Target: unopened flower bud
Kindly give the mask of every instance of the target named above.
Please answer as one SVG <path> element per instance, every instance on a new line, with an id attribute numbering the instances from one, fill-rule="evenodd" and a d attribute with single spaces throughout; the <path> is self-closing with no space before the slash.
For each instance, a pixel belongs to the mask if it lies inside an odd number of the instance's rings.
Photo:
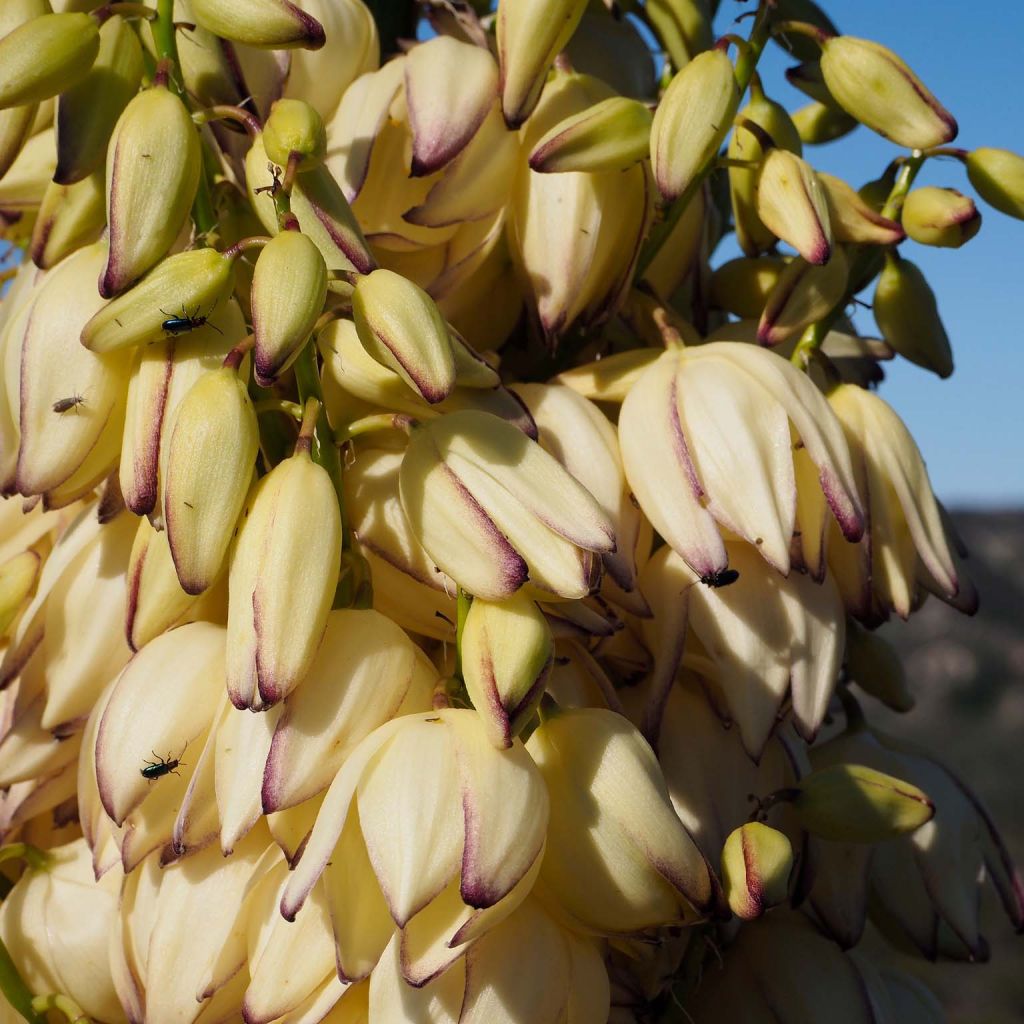
<path id="1" fill-rule="evenodd" d="M 497 45 L 500 68 L 500 91 L 503 114 L 509 127 L 519 127 L 536 107 L 548 72 L 556 56 L 565 46 L 574 32 L 587 5 L 586 0 L 500 0 L 497 12 Z"/>
<path id="2" fill-rule="evenodd" d="M 288 0 L 191 0 L 190 9 L 197 23 L 215 35 L 255 47 L 273 49 L 292 48 L 319 49 L 325 44 L 325 32 L 320 22 Z"/>
<path id="3" fill-rule="evenodd" d="M 520 592 L 501 602 L 490 602 L 478 598 L 473 601 L 466 619 L 462 642 L 462 667 L 468 693 L 482 719 L 488 738 L 496 747 L 508 747 L 529 719 L 542 695 L 554 655 L 554 642 L 547 621 L 533 600 Z"/>
<path id="4" fill-rule="evenodd" d="M 839 304 L 846 292 L 848 280 L 848 262 L 841 248 L 835 248 L 828 262 L 821 266 L 812 265 L 802 258 L 795 259 L 787 265 L 768 298 L 758 325 L 757 338 L 761 344 L 774 346 L 798 333 L 815 321 L 823 318 Z"/>
<path id="5" fill-rule="evenodd" d="M 207 589 L 219 574 L 251 481 L 258 447 L 257 418 L 245 386 L 233 368 L 225 367 L 202 375 L 179 404 L 171 434 L 164 491 L 164 517 L 171 554 L 184 592 L 197 595 Z"/>
<path id="6" fill-rule="evenodd" d="M 955 189 L 925 186 L 911 190 L 905 200 L 902 213 L 902 222 L 908 236 L 921 244 L 938 247 L 959 248 L 977 234 L 981 225 L 981 216 L 972 200 Z"/>
<path id="7" fill-rule="evenodd" d="M 456 384 L 456 368 L 448 328 L 434 300 L 413 282 L 391 270 L 379 269 L 358 280 L 352 298 L 353 316 L 360 340 L 368 353 L 381 364 L 393 370 L 426 401 L 433 404 L 449 396 Z"/>
<path id="8" fill-rule="evenodd" d="M 823 189 L 810 165 L 791 152 L 781 149 L 772 149 L 766 154 L 758 177 L 757 196 L 757 212 L 764 225 L 776 236 L 792 245 L 808 263 L 818 265 L 827 263 L 832 253 L 832 233 L 827 203 Z"/>
<path id="9" fill-rule="evenodd" d="M 182 321 L 180 328 L 186 330 L 185 320 L 199 327 L 230 290 L 233 278 L 233 259 L 210 248 L 200 248 L 176 254 L 165 259 L 134 287 L 107 304 L 95 314 L 82 330 L 82 342 L 88 349 L 100 353 L 161 340 L 176 333 L 178 328 L 164 328 L 168 321 Z"/>
<path id="10" fill-rule="evenodd" d="M 106 223 L 103 174 L 101 169 L 72 185 L 62 185 L 52 182 L 48 185 L 33 230 L 29 253 L 34 263 L 42 269 L 50 269 L 71 253 L 99 237 Z"/>
<path id="11" fill-rule="evenodd" d="M 293 154 L 300 158 L 299 167 L 305 171 L 321 163 L 326 151 L 326 130 L 321 116 L 310 104 L 298 99 L 281 99 L 275 102 L 264 126 L 262 139 L 269 160 L 285 168 Z"/>
<path id="12" fill-rule="evenodd" d="M 718 151 L 731 128 L 740 98 L 733 63 L 724 51 L 715 49 L 699 54 L 674 77 L 658 106 L 651 129 L 651 153 L 652 167 L 659 190 L 666 201 L 672 201 L 682 194 L 703 165 Z"/>
<path id="13" fill-rule="evenodd" d="M 299 446 L 294 456 L 278 464 L 253 490 L 232 557 L 229 579 L 227 682 L 229 697 L 237 708 L 263 709 L 283 699 L 301 682 L 311 666 L 324 633 L 338 578 L 341 554 L 341 525 L 337 494 L 326 470 L 312 461 L 308 452 Z"/>
<path id="14" fill-rule="evenodd" d="M 108 298 L 123 290 L 165 256 L 182 228 L 197 190 L 201 168 L 201 155 L 198 131 L 181 99 L 164 86 L 158 85 L 135 96 L 122 113 L 112 133 L 107 152 L 106 179 L 110 250 L 107 265 L 100 279 L 100 294 Z"/>
<path id="15" fill-rule="evenodd" d="M 736 916 L 744 920 L 752 920 L 761 916 L 767 910 L 784 902 L 788 895 L 790 875 L 793 867 L 793 859 L 791 843 L 785 834 L 759 822 L 749 822 L 729 833 L 722 851 L 722 881 L 730 908 Z"/>
<path id="16" fill-rule="evenodd" d="M 793 795 L 793 806 L 803 827 L 824 839 L 852 843 L 875 843 L 914 831 L 933 817 L 936 809 L 925 793 L 911 784 L 863 765 L 853 764 L 837 764 L 814 772 L 800 780 Z"/>
<path id="17" fill-rule="evenodd" d="M 895 53 L 878 43 L 845 35 L 837 35 L 822 42 L 821 70 L 828 90 L 837 103 L 860 122 L 899 145 L 912 149 L 925 149 L 953 141 L 959 129 L 954 118 Z"/>
<path id="18" fill-rule="evenodd" d="M 915 700 L 908 686 L 902 660 L 891 644 L 876 632 L 867 630 L 850 621 L 847 626 L 847 637 L 845 658 L 848 675 L 862 690 L 881 701 L 890 708 L 899 712 L 908 712 L 915 706 Z"/>
<path id="19" fill-rule="evenodd" d="M 100 48 L 99 21 L 85 13 L 60 13 L 39 15 L 16 28 L 0 40 L 0 110 L 43 101 L 72 86 L 86 75 L 96 58 Z"/>
<path id="20" fill-rule="evenodd" d="M 142 48 L 135 30 L 120 17 L 112 17 L 100 28 L 100 45 L 98 55 L 88 74 L 72 88 L 63 87 L 57 103 L 55 121 L 58 158 L 54 181 L 66 185 L 79 181 L 102 166 L 111 134 L 120 115 L 137 91 L 143 74 Z"/>
<path id="21" fill-rule="evenodd" d="M 896 222 L 883 216 L 870 205 L 850 186 L 843 180 L 832 175 L 818 172 L 817 177 L 824 191 L 829 212 L 830 222 L 836 241 L 860 244 L 891 245 L 900 242 L 905 236 L 903 228 Z"/>
<path id="22" fill-rule="evenodd" d="M 709 10 L 702 0 L 648 0 L 645 4 L 646 17 L 650 20 L 676 68 L 683 68 L 698 54 L 711 48 L 713 41 Z"/>
<path id="23" fill-rule="evenodd" d="M 401 502 L 410 526 L 436 565 L 473 594 L 495 602 L 511 595 L 529 580 L 534 588 L 567 597 L 584 597 L 591 592 L 598 571 L 599 554 L 616 548 L 612 525 L 594 498 L 554 458 L 510 423 L 490 414 L 467 410 L 442 416 L 415 430 L 400 471 Z"/>
<path id="24" fill-rule="evenodd" d="M 538 142 L 530 155 L 529 162 L 532 169 L 541 173 L 623 171 L 646 157 L 650 150 L 652 115 L 647 106 L 635 100 L 616 96 L 602 101 L 589 109 L 568 117 L 551 128 Z"/>
<path id="25" fill-rule="evenodd" d="M 786 270 L 787 264 L 777 257 L 741 257 L 729 261 L 716 269 L 711 277 L 710 296 L 715 306 L 744 319 L 759 318 L 769 296 Z"/>
<path id="26" fill-rule="evenodd" d="M 257 382 L 264 387 L 270 387 L 298 356 L 324 306 L 327 288 L 327 272 L 323 257 L 315 244 L 306 236 L 296 231 L 283 231 L 265 246 L 257 259 L 251 293 L 253 331 L 255 335 L 254 365 Z"/>
<path id="27" fill-rule="evenodd" d="M 299 222 L 300 230 L 316 244 L 330 270 L 355 271 L 366 275 L 375 268 L 376 263 L 348 202 L 339 185 L 328 168 L 321 165 L 297 175 L 291 192 L 291 210 Z M 271 193 L 274 186 L 273 170 L 270 166 L 261 135 L 254 141 L 245 159 L 246 182 L 252 207 L 269 234 L 276 235 L 280 230 L 276 208 Z"/>
<path id="28" fill-rule="evenodd" d="M 792 120 L 803 143 L 807 145 L 819 145 L 834 141 L 847 135 L 858 126 L 858 121 L 840 108 L 814 100 L 792 114 Z"/>
<path id="29" fill-rule="evenodd" d="M 873 303 L 874 316 L 884 338 L 899 355 L 945 378 L 953 373 L 953 357 L 949 339 L 940 318 L 934 293 L 918 267 L 895 252 L 887 252 L 884 268 L 878 278 Z"/>
<path id="30" fill-rule="evenodd" d="M 800 136 L 791 118 L 783 106 L 766 95 L 761 87 L 759 77 L 752 77 L 750 100 L 738 115 L 736 128 L 730 135 L 727 154 L 730 159 L 746 165 L 733 165 L 728 168 L 729 187 L 738 244 L 745 254 L 751 256 L 772 248 L 776 241 L 776 236 L 762 221 L 757 212 L 757 186 L 760 166 L 764 159 L 768 138 L 777 147 L 800 156 L 802 151 Z M 752 131 L 743 126 L 746 121 L 756 125 L 760 132 Z"/>
<path id="31" fill-rule="evenodd" d="M 1024 220 L 1024 157 L 1004 149 L 982 147 L 967 153 L 966 164 L 969 179 L 972 185 L 987 203 L 1009 216 Z"/>

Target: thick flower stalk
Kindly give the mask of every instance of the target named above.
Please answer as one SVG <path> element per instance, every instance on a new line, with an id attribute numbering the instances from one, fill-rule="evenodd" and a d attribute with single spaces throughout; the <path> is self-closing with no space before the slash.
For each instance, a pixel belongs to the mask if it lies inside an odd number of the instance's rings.
<path id="1" fill-rule="evenodd" d="M 963 248 L 982 228 L 981 205 L 1024 219 L 1024 158 L 1002 148 L 950 149 L 957 122 L 901 58 L 881 43 L 845 36 L 814 3 L 760 0 L 740 35 L 698 0 L 619 5 L 547 0 L 423 4 L 353 0 L 155 0 L 97 5 L 6 0 L 0 21 L 0 1019 L 108 1024 L 696 1024 L 938 1022 L 943 1010 L 915 975 L 893 968 L 890 946 L 932 959 L 985 960 L 979 893 L 990 885 L 1017 931 L 1024 929 L 1024 886 L 995 824 L 971 789 L 932 755 L 872 723 L 871 700 L 907 713 L 916 685 L 877 626 L 913 615 L 930 594 L 971 615 L 979 603 L 966 557 L 907 427 L 876 388 L 894 357 L 949 377 L 955 348 L 913 247 Z M 846 136 L 859 123 L 906 149 L 864 187 L 817 170 L 814 147 Z M 800 62 L 786 76 L 812 103 L 791 114 L 755 68 L 773 38 Z M 967 173 L 920 185 L 921 166 L 951 156 Z M 850 311 L 870 298 L 878 337 Z M 719 245 L 733 231 L 742 256 Z"/>

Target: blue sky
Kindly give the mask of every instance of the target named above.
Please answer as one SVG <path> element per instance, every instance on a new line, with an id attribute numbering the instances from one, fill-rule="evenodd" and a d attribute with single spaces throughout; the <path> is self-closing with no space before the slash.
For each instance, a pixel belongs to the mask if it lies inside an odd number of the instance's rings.
<path id="1" fill-rule="evenodd" d="M 939 308 L 955 350 L 956 373 L 946 381 L 899 359 L 886 364 L 887 378 L 880 391 L 909 425 L 925 457 L 936 493 L 948 504 L 958 506 L 1024 506 L 1024 224 L 981 204 L 983 223 L 980 233 L 960 250 L 935 249 L 906 241 L 901 250 L 923 269 L 938 297 Z M 988 144 L 1024 153 L 1024 105 L 1020 79 L 1024 69 L 1024 3 L 977 0 L 967 5 L 960 0 L 825 0 L 824 6 L 841 31 L 885 43 L 901 55 L 960 122 L 960 135 L 954 144 L 968 149 Z M 877 176 L 899 149 L 862 127 L 849 136 L 830 145 L 806 148 L 805 157 L 817 168 L 844 177 L 856 187 Z M 781 75 L 792 60 L 772 44 L 762 59 L 763 81 L 770 96 L 794 110 L 806 101 Z M 939 159 L 925 166 L 917 183 L 954 187 L 972 194 L 961 164 Z M 753 4 L 722 0 L 715 31 L 729 32 L 731 19 Z"/>

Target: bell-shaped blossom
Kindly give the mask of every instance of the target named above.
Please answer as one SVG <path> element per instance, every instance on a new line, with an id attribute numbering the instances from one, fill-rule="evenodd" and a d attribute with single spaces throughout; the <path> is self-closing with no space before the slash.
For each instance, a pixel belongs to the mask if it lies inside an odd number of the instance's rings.
<path id="1" fill-rule="evenodd" d="M 860 939 L 869 905 L 880 928 L 913 944 L 927 957 L 945 956 L 963 960 L 984 959 L 988 953 L 979 918 L 979 886 L 990 879 L 1014 928 L 1024 928 L 1024 885 L 994 824 L 974 792 L 937 761 L 856 723 L 840 736 L 811 752 L 815 768 L 853 762 L 902 778 L 926 791 L 934 807 L 934 816 L 910 835 L 874 846 L 869 856 L 856 858 L 846 843 L 821 843 L 821 884 L 816 882 L 810 898 L 817 915 L 843 946 L 854 945 Z"/>
<path id="2" fill-rule="evenodd" d="M 280 910 L 289 921 L 299 915 L 322 877 L 335 934 L 339 975 L 353 982 L 370 974 L 397 929 L 401 975 L 413 985 L 422 985 L 443 971 L 526 898 L 540 867 L 548 824 L 548 798 L 543 779 L 521 743 L 501 751 L 491 744 L 475 711 L 446 709 L 397 719 L 374 731 L 349 755 L 328 791 L 311 834 L 284 891 Z"/>
<path id="3" fill-rule="evenodd" d="M 652 557 L 640 579 L 655 616 L 643 625 L 653 650 L 662 658 L 661 672 L 672 676 L 680 660 L 708 679 L 751 755 L 758 758 L 774 728 L 784 701 L 790 696 L 795 726 L 808 740 L 814 737 L 824 718 L 841 666 L 845 636 L 845 615 L 839 590 L 828 576 L 820 584 L 801 572 L 782 577 L 749 544 L 731 542 L 726 545 L 729 564 L 739 577 L 725 586 L 707 586 L 671 548 L 663 548 Z"/>
<path id="4" fill-rule="evenodd" d="M 718 342 L 667 351 L 636 380 L 625 400 L 618 426 L 625 473 L 635 496 L 654 527 L 701 578 L 713 578 L 728 567 L 728 557 L 718 523 L 757 548 L 766 560 L 784 574 L 788 573 L 797 512 L 797 490 L 793 450 L 804 449 L 817 468 L 821 488 L 845 537 L 856 541 L 863 533 L 863 513 L 846 439 L 824 396 L 804 374 L 774 353 L 736 342 Z"/>
<path id="5" fill-rule="evenodd" d="M 539 882 L 545 895 L 582 930 L 608 935 L 637 933 L 663 926 L 691 923 L 707 915 L 716 906 L 716 885 L 706 860 L 673 810 L 664 778 L 653 752 L 636 728 L 625 717 L 599 708 L 580 708 L 547 716 L 526 744 L 547 786 L 551 804 L 551 823 Z"/>
<path id="6" fill-rule="evenodd" d="M 977 609 L 977 593 L 959 565 L 957 554 L 941 508 L 934 496 L 922 456 L 904 423 L 883 399 L 859 387 L 844 384 L 831 392 L 828 400 L 846 435 L 860 492 L 868 496 L 865 537 L 856 546 L 831 541 L 828 550 L 829 567 L 841 591 L 848 610 L 867 625 L 878 625 L 893 612 L 905 619 L 921 600 L 924 588 L 969 615 Z"/>
<path id="7" fill-rule="evenodd" d="M 570 598 L 586 596 L 594 586 L 599 570 L 598 555 L 616 550 L 612 525 L 596 499 L 548 453 L 506 421 L 485 413 L 462 411 L 429 421 L 415 430 L 403 460 L 400 477 L 401 503 L 413 531 L 438 567 L 475 595 L 494 601 L 510 595 L 529 581 L 536 591 Z"/>
<path id="8" fill-rule="evenodd" d="M 90 1018 L 118 1024 L 125 1020 L 107 957 L 108 937 L 115 926 L 122 875 L 113 871 L 97 884 L 93 878 L 88 846 L 81 839 L 46 852 L 47 863 L 39 869 L 28 868 L 0 906 L 0 938 L 25 983 L 34 994 L 61 993 L 71 998 Z"/>
<path id="9" fill-rule="evenodd" d="M 609 984 L 599 945 L 561 926 L 535 899 L 529 898 L 511 915 L 479 939 L 463 956 L 438 978 L 415 989 L 403 977 L 400 939 L 393 937 L 369 981 L 369 1020 L 409 1024 L 442 1024 L 455 1019 L 471 1024 L 581 1024 L 606 1019 L 609 1011 Z"/>

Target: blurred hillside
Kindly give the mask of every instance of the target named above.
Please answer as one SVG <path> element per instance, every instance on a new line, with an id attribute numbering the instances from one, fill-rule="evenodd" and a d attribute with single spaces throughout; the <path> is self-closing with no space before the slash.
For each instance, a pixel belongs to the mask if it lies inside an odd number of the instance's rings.
<path id="1" fill-rule="evenodd" d="M 933 599 L 906 623 L 897 621 L 884 627 L 885 635 L 901 652 L 918 706 L 907 716 L 895 716 L 873 702 L 866 709 L 872 721 L 929 747 L 970 783 L 992 813 L 1020 869 L 1024 870 L 1024 573 L 1024 511 L 988 512 L 963 511 L 952 514 L 970 553 L 969 568 L 981 594 L 981 609 L 975 618 L 966 618 Z M 1015 936 L 993 897 L 985 897 L 984 932 L 992 947 L 992 963 L 982 966 L 941 964 L 930 967 L 920 974 L 943 999 L 953 1024 L 1018 1024 L 1024 1019 L 1024 936 Z"/>

